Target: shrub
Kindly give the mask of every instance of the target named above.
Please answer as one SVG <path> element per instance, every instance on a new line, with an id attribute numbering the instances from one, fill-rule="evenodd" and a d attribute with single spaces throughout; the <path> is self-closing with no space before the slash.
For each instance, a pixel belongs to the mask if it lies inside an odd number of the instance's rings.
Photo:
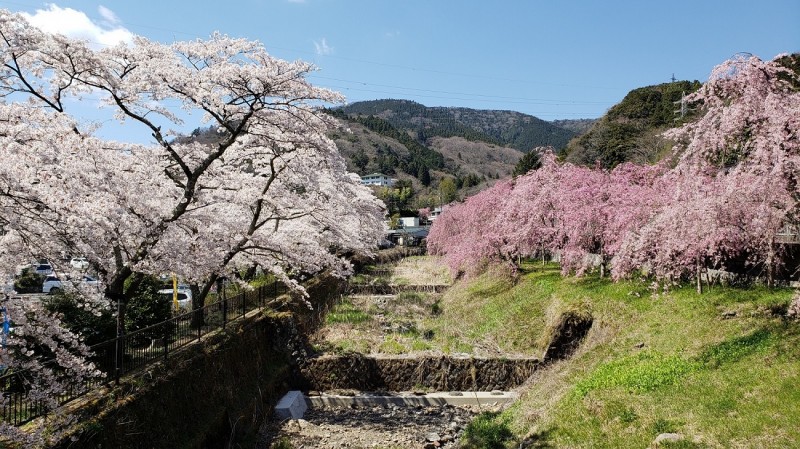
<path id="1" fill-rule="evenodd" d="M 158 293 L 162 286 L 158 278 L 147 275 L 135 288 L 127 282 L 125 294 L 129 298 L 125 318 L 125 324 L 127 332 L 133 332 L 165 321 L 172 318 L 171 303 L 169 299 Z M 152 339 L 161 338 L 171 333 L 172 327 L 166 325 L 162 328 L 154 329 L 136 337 L 136 344 L 149 344 Z"/>
<path id="2" fill-rule="evenodd" d="M 45 277 L 28 268 L 28 269 L 23 270 L 22 274 L 15 280 L 14 289 L 19 293 L 42 293 L 42 287 Z"/>
<path id="3" fill-rule="evenodd" d="M 61 314 L 61 320 L 69 330 L 83 337 L 85 344 L 91 346 L 112 339 L 116 336 L 116 321 L 110 310 L 104 310 L 98 315 L 83 307 L 78 293 L 62 291 L 53 295 L 49 295 L 43 299 L 44 308 L 52 313 Z"/>

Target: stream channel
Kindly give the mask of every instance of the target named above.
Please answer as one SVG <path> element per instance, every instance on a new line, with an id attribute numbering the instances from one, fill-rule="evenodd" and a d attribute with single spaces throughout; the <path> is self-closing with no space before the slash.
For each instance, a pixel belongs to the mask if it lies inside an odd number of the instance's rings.
<path id="1" fill-rule="evenodd" d="M 281 419 L 276 417 L 262 429 L 259 448 L 442 448 L 455 447 L 466 426 L 478 413 L 499 411 L 512 402 L 516 395 L 502 392 L 520 387 L 540 366 L 538 359 L 501 356 L 488 357 L 465 353 L 446 353 L 426 343 L 430 338 L 429 322 L 437 313 L 442 296 L 451 282 L 445 270 L 427 258 L 408 258 L 395 265 L 376 268 L 355 279 L 349 294 L 327 313 L 325 323 L 310 340 L 319 354 L 303 362 L 294 387 L 306 394 L 307 409 L 300 419 Z M 478 401 L 448 401 L 430 398 L 440 393 L 456 398 L 473 397 L 483 391 Z"/>

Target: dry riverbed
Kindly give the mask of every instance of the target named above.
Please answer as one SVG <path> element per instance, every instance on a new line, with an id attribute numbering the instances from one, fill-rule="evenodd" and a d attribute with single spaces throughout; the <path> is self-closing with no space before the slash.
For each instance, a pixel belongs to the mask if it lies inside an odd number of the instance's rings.
<path id="1" fill-rule="evenodd" d="M 351 280 L 362 285 L 388 285 L 396 287 L 397 294 L 361 294 L 348 296 L 328 313 L 325 324 L 310 338 L 318 351 L 329 353 L 355 352 L 367 355 L 429 355 L 455 352 L 442 347 L 437 341 L 430 321 L 440 313 L 441 287 L 452 284 L 447 268 L 435 257 L 409 257 L 390 267 L 381 267 Z M 497 406 L 488 408 L 443 406 L 436 407 L 381 405 L 309 409 L 302 420 L 273 421 L 262 432 L 263 439 L 258 448 L 373 448 L 394 449 L 419 448 L 426 449 L 455 447 L 466 426 L 478 412 L 492 411 Z M 414 290 L 404 290 L 403 286 L 414 286 Z"/>
<path id="2" fill-rule="evenodd" d="M 356 448 L 409 449 L 418 448 L 425 449 L 454 447 L 469 421 L 479 412 L 490 410 L 485 407 L 480 410 L 476 408 L 447 406 L 439 407 L 407 407 L 391 405 L 386 406 L 309 409 L 302 420 L 290 420 L 272 423 L 264 433 L 265 439 L 259 447 L 264 448 L 283 442 L 286 448 Z"/>

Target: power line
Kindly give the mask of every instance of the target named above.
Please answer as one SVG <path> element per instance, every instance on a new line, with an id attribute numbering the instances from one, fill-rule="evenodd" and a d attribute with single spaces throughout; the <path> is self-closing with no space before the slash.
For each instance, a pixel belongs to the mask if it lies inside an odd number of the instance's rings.
<path id="1" fill-rule="evenodd" d="M 371 86 L 405 90 L 420 92 L 471 97 L 479 97 L 487 99 L 486 101 L 494 101 L 513 102 L 531 104 L 554 105 L 607 105 L 611 101 L 583 101 L 567 100 L 503 96 L 447 91 L 406 87 L 347 80 L 343 79 L 314 75 L 310 75 L 311 78 L 343 82 L 366 86 Z M 466 99 L 472 100 L 475 98 L 467 98 Z M 457 98 L 463 100 L 466 98 Z"/>

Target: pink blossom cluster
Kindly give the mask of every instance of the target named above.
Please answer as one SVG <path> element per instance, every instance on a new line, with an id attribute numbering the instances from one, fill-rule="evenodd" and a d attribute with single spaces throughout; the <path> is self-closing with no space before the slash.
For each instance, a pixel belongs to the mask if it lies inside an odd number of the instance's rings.
<path id="1" fill-rule="evenodd" d="M 782 264 L 785 247 L 776 238 L 785 226 L 800 223 L 800 94 L 789 80 L 799 76 L 780 65 L 779 58 L 766 62 L 754 57 L 734 58 L 715 68 L 708 82 L 689 99 L 703 112 L 698 120 L 666 133 L 676 144 L 674 158 L 650 167 L 625 163 L 609 171 L 594 167 L 581 167 L 557 161 L 553 154 L 545 151 L 541 168 L 509 181 L 502 182 L 450 208 L 435 221 L 427 241 L 431 253 L 444 255 L 453 272 L 470 274 L 488 262 L 513 261 L 518 258 L 555 256 L 560 260 L 563 272 L 581 274 L 596 267 L 603 271 L 609 268 L 614 279 L 644 274 L 666 283 L 691 278 L 710 268 L 724 269 L 732 264 L 756 270 L 770 281 Z"/>

